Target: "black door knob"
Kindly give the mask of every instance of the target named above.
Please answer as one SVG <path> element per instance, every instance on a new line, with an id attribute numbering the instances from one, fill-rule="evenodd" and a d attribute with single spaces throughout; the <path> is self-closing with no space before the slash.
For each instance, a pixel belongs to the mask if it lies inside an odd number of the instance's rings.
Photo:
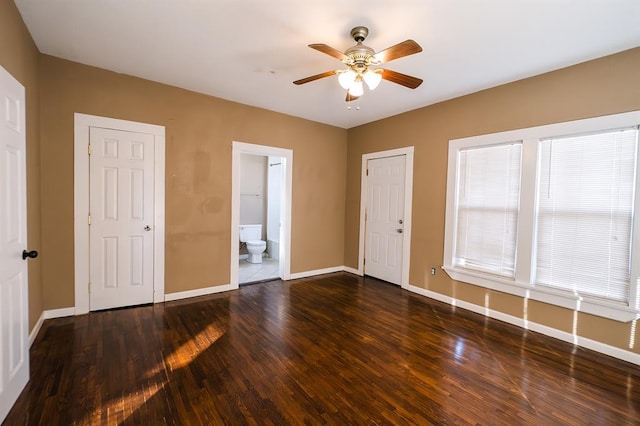
<path id="1" fill-rule="evenodd" d="M 23 260 L 29 258 L 35 258 L 38 256 L 38 252 L 35 250 L 29 251 L 23 250 L 22 256 Z"/>

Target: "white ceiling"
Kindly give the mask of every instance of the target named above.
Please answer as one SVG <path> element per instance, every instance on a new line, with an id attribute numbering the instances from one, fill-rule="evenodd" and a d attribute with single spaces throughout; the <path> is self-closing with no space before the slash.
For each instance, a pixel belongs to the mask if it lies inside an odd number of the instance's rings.
<path id="1" fill-rule="evenodd" d="M 347 0 L 97 0 L 14 0 L 41 52 L 66 59 L 344 128 L 349 128 L 437 102 L 628 49 L 640 45 L 640 0 Z M 365 25 L 371 31 L 365 44 L 378 51 L 407 39 L 415 39 L 423 48 L 424 52 L 384 64 L 385 68 L 422 78 L 425 82 L 415 91 L 384 80 L 374 92 L 367 91 L 358 102 L 360 109 L 348 109 L 335 76 L 298 86 L 293 85 L 292 81 L 326 71 L 344 68 L 338 60 L 306 47 L 312 43 L 325 43 L 342 51 L 355 44 L 349 35 L 351 27 Z"/>

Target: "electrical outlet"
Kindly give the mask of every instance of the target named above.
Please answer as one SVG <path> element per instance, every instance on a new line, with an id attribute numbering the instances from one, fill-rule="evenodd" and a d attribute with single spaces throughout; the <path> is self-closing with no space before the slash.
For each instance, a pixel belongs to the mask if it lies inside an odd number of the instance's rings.
<path id="1" fill-rule="evenodd" d="M 433 267 L 431 269 L 431 275 L 436 275 L 436 269 L 437 268 Z"/>

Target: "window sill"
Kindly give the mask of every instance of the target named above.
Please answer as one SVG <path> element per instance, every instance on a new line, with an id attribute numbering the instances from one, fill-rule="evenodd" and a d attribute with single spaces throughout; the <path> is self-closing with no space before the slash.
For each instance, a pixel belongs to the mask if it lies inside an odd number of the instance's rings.
<path id="1" fill-rule="evenodd" d="M 622 322 L 628 322 L 640 318 L 640 310 L 634 309 L 623 303 L 608 302 L 577 295 L 571 292 L 544 287 L 539 287 L 525 283 L 518 282 L 514 280 L 474 271 L 443 265 L 442 269 L 454 280 L 529 299 L 558 306 L 575 311 L 582 312 Z"/>

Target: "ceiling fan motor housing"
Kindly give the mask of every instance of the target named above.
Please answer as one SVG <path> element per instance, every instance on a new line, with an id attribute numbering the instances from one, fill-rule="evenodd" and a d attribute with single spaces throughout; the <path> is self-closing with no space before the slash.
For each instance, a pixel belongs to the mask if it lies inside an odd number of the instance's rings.
<path id="1" fill-rule="evenodd" d="M 345 64 L 357 70 L 361 70 L 364 71 L 371 63 L 372 58 L 375 53 L 370 47 L 358 43 L 357 45 L 350 48 L 344 53 L 348 58 Z"/>
<path id="2" fill-rule="evenodd" d="M 366 39 L 369 29 L 363 26 L 359 26 L 351 29 L 351 36 L 357 43 L 356 45 L 346 50 L 345 53 L 347 60 L 345 63 L 355 71 L 359 73 L 365 72 L 371 63 L 375 53 L 373 49 L 361 43 Z"/>

